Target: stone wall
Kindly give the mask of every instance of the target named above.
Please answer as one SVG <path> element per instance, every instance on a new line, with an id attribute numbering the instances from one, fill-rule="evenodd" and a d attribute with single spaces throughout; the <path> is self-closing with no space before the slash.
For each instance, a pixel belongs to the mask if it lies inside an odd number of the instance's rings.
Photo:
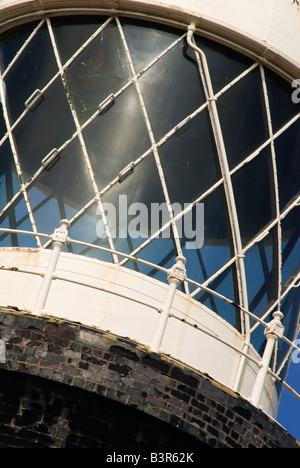
<path id="1" fill-rule="evenodd" d="M 36 317 L 17 311 L 0 309 L 0 338 L 6 342 L 6 362 L 0 365 L 0 447 L 75 447 L 80 448 L 121 447 L 232 448 L 299 448 L 298 442 L 278 424 L 237 395 L 220 386 L 210 378 L 185 367 L 167 357 L 148 353 L 147 349 L 126 339 L 80 325 L 42 317 Z"/>

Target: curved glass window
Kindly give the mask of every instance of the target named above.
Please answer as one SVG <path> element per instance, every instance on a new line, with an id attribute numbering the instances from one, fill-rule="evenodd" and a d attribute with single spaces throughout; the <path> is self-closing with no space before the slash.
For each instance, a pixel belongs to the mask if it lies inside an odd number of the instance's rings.
<path id="1" fill-rule="evenodd" d="M 186 257 L 187 280 L 182 284 L 182 291 L 220 315 L 240 331 L 244 331 L 240 305 L 248 306 L 250 311 L 268 322 L 275 309 L 283 308 L 288 329 L 294 319 L 299 301 L 295 286 L 299 272 L 299 144 L 300 106 L 292 101 L 291 85 L 259 63 L 211 40 L 197 36 L 196 43 L 205 53 L 214 95 L 207 99 L 203 74 L 195 51 L 187 45 L 186 31 L 149 22 L 108 16 L 78 16 L 46 18 L 13 30 L 0 38 L 0 104 L 0 247 L 49 247 L 49 242 L 39 234 L 52 234 L 62 217 L 70 220 L 70 237 L 87 245 L 72 243 L 67 247 L 70 252 L 120 264 L 161 281 L 168 281 L 162 271 L 122 256 L 126 253 L 164 268 L 170 268 L 179 254 Z M 261 329 L 250 321 L 252 344 L 260 351 L 264 338 Z M 215 99 L 220 128 L 217 133 L 211 113 L 211 99 Z M 8 232 L 4 229 L 27 230 L 35 235 Z"/>

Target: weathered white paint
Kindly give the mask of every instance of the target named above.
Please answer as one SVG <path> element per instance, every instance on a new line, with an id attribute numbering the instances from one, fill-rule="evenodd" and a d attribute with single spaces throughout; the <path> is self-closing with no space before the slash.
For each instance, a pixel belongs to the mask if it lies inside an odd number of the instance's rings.
<path id="1" fill-rule="evenodd" d="M 167 295 L 168 285 L 121 266 L 62 252 L 59 258 L 56 270 L 42 314 L 53 317 L 79 323 L 125 337 L 147 347 L 151 345 L 159 317 L 159 310 L 162 306 Z M 207 374 L 228 388 L 233 388 L 240 357 L 236 349 L 232 349 L 230 345 L 242 351 L 243 345 L 243 338 L 231 325 L 209 309 L 177 290 L 172 309 L 173 316 L 169 318 L 160 351 L 165 354 L 203 373 Z M 51 250 L 41 250 L 2 248 L 0 252 L 0 282 L 1 286 L 0 307 L 17 309 L 33 313 L 34 308 L 42 282 L 42 275 L 46 270 L 52 254 Z M 248 361 L 245 368 L 245 376 L 240 392 L 245 398 L 250 398 L 258 368 L 255 363 Z M 271 415 L 276 415 L 277 402 L 272 392 L 273 387 L 271 379 L 267 377 L 261 402 L 262 408 Z M 249 353 L 255 360 L 260 361 L 258 354 L 252 348 Z M 220 338 L 228 344 L 221 343 Z"/>
<path id="2" fill-rule="evenodd" d="M 193 21 L 196 25 L 199 32 L 256 57 L 268 64 L 289 79 L 298 78 L 300 67 L 300 50 L 299 46 L 300 22 L 300 9 L 290 0 L 161 0 L 55 0 L 0 0 L 0 32 L 8 29 L 17 24 L 23 23 L 33 18 L 42 18 L 46 13 L 53 14 L 83 13 L 85 12 L 96 13 L 100 11 L 110 15 L 116 13 L 145 18 L 150 18 L 160 22 L 177 24 L 183 27 L 187 26 Z"/>

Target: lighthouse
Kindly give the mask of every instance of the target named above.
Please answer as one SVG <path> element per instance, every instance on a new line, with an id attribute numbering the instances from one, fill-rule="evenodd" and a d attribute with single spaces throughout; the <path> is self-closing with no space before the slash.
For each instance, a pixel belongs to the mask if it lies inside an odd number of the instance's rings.
<path id="1" fill-rule="evenodd" d="M 300 17 L 297 2 L 270 0 L 246 2 L 212 0 L 124 1 L 5 0 L 0 3 L 0 391 L 3 397 L 0 446 L 12 448 L 201 448 L 300 447 L 297 441 L 278 420 L 282 391 L 290 391 L 298 402 L 299 395 L 285 380 L 293 356 L 298 356 L 300 255 L 299 234 L 300 58 L 298 43 Z"/>

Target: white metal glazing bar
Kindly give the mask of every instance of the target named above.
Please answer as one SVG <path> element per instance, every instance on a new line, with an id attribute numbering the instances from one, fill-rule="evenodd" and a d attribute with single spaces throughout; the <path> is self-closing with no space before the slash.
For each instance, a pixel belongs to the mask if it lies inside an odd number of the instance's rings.
<path id="1" fill-rule="evenodd" d="M 268 124 L 268 128 L 271 142 L 270 144 L 272 160 L 272 166 L 273 178 L 275 197 L 275 206 L 277 222 L 277 288 L 277 298 L 279 302 L 278 306 L 280 310 L 281 289 L 282 283 L 282 277 L 281 273 L 282 261 L 281 252 L 282 236 L 280 218 L 279 195 L 277 172 L 276 157 L 274 141 L 273 128 L 272 121 L 269 98 L 265 75 L 264 67 L 260 64 L 260 70 L 262 82 Z"/>
<path id="2" fill-rule="evenodd" d="M 130 68 L 134 77 L 134 81 L 140 103 L 145 121 L 151 143 L 153 148 L 153 152 L 155 159 L 161 183 L 171 222 L 172 229 L 175 243 L 177 250 L 177 254 L 182 257 L 182 251 L 178 232 L 177 227 L 175 223 L 167 186 L 163 170 L 158 152 L 156 143 L 146 108 L 144 101 L 136 75 L 134 67 L 123 31 L 121 24 L 118 18 L 116 18 L 117 23 L 126 53 L 130 66 Z M 188 293 L 186 282 L 184 282 L 185 288 Z"/>
<path id="3" fill-rule="evenodd" d="M 221 172 L 224 180 L 224 186 L 227 203 L 230 222 L 233 245 L 236 261 L 237 276 L 240 304 L 247 309 L 248 307 L 248 302 L 246 278 L 242 250 L 242 245 L 237 213 L 231 179 L 228 164 L 227 156 L 216 104 L 216 99 L 214 94 L 209 70 L 207 64 L 205 55 L 201 49 L 197 47 L 193 39 L 193 35 L 195 31 L 195 25 L 192 23 L 188 29 L 187 38 L 188 44 L 194 49 L 196 56 L 201 57 L 199 62 L 203 71 L 200 72 L 202 77 L 205 76 L 204 87 L 206 92 L 211 122 L 218 154 Z M 246 336 L 249 331 L 249 320 L 241 315 L 241 321 L 242 331 Z"/>
<path id="4" fill-rule="evenodd" d="M 64 88 L 65 89 L 71 112 L 74 120 L 78 135 L 84 157 L 87 168 L 95 195 L 97 198 L 97 203 L 100 215 L 103 221 L 104 226 L 108 242 L 111 248 L 114 249 L 114 246 L 111 234 L 110 233 L 108 224 L 105 213 L 99 194 L 99 190 L 97 185 L 88 153 L 82 133 L 81 128 L 76 112 L 73 107 L 69 96 L 64 70 L 62 66 L 60 58 L 52 28 L 51 22 L 49 18 L 47 18 L 47 23 L 51 41 L 54 51 L 55 56 L 60 73 Z M 118 258 L 113 254 L 114 263 L 118 263 Z"/>
<path id="5" fill-rule="evenodd" d="M 37 234 L 37 229 L 31 206 L 25 186 L 19 160 L 18 153 L 14 138 L 11 129 L 10 124 L 9 113 L 7 107 L 6 99 L 6 95 L 4 82 L 1 78 L 0 83 L 0 92 L 1 100 L 3 108 L 3 114 L 7 129 L 8 132 L 11 149 L 13 156 L 21 188 L 19 193 L 23 195 L 28 213 L 29 218 L 32 225 L 33 232 Z M 36 236 L 36 241 L 38 246 L 41 246 L 40 240 L 38 236 Z"/>

